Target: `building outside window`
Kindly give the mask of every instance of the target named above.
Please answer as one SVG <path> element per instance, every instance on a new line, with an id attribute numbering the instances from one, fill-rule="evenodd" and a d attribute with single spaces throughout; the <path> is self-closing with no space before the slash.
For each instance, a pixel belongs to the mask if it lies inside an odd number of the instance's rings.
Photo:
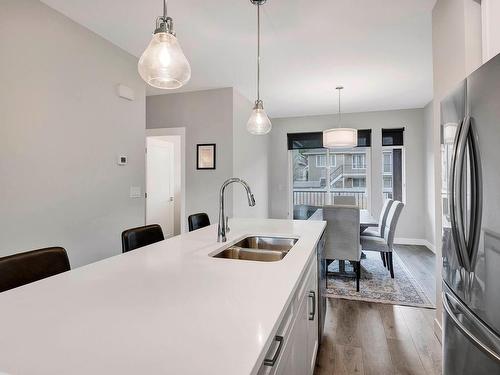
<path id="1" fill-rule="evenodd" d="M 383 152 L 383 173 L 392 173 L 392 152 L 390 151 L 387 151 Z"/>
<path id="2" fill-rule="evenodd" d="M 316 167 L 325 167 L 327 166 L 326 161 L 327 159 L 326 154 L 321 154 L 323 155 L 316 155 Z"/>
<path id="3" fill-rule="evenodd" d="M 353 178 L 352 183 L 353 188 L 362 188 L 366 187 L 366 179 L 364 178 Z"/>
<path id="4" fill-rule="evenodd" d="M 366 167 L 366 155 L 364 154 L 353 154 L 352 157 L 352 168 L 355 169 L 365 169 Z"/>

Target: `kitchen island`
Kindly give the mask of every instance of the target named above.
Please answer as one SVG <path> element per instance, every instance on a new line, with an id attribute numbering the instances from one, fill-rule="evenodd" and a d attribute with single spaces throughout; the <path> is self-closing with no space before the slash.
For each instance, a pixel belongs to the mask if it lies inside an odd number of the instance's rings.
<path id="1" fill-rule="evenodd" d="M 216 243 L 217 229 L 214 225 L 95 263 L 0 294 L 0 372 L 16 375 L 43 374 L 116 374 L 235 375 L 293 373 L 286 369 L 303 366 L 294 362 L 307 354 L 297 352 L 278 370 L 275 365 L 286 356 L 288 343 L 277 342 L 276 337 L 294 334 L 299 349 L 311 331 L 301 320 L 315 319 L 317 291 L 305 290 L 310 285 L 316 287 L 316 250 L 325 226 L 324 221 L 300 221 L 248 219 L 233 219 L 229 224 L 228 243 Z M 284 236 L 299 239 L 282 261 L 260 262 L 211 257 L 222 249 L 248 235 Z M 309 349 L 314 357 L 302 359 L 313 364 L 317 348 L 317 339 L 315 348 Z M 308 316 L 299 315 L 304 308 Z"/>

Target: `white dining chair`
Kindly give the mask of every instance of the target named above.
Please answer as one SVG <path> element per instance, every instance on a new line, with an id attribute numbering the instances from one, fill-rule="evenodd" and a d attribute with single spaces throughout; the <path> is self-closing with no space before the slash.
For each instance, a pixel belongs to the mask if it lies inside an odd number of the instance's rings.
<path id="1" fill-rule="evenodd" d="M 374 237 L 383 238 L 384 236 L 388 214 L 394 200 L 390 199 L 386 199 L 380 213 L 379 219 L 377 227 L 371 229 L 367 229 L 362 232 L 362 236 L 369 237 Z M 384 267 L 387 267 L 385 253 L 381 252 L 380 254 Z"/>
<path id="2" fill-rule="evenodd" d="M 390 272 L 392 278 L 394 278 L 393 255 L 393 245 L 396 228 L 400 215 L 404 206 L 402 202 L 398 201 L 394 201 L 390 207 L 386 221 L 383 238 L 367 236 L 362 235 L 360 238 L 362 250 L 365 251 L 377 251 L 383 254 Z"/>

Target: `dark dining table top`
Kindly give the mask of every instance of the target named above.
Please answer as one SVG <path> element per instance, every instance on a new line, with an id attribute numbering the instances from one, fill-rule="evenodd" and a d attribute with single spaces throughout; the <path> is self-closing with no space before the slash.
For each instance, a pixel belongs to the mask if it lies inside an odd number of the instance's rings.
<path id="1" fill-rule="evenodd" d="M 374 227 L 378 226 L 378 221 L 371 216 L 370 212 L 366 209 L 360 209 L 360 227 L 364 227 L 365 229 L 368 227 Z M 309 220 L 323 220 L 323 211 L 321 207 L 314 212 L 314 214 L 309 217 Z"/>

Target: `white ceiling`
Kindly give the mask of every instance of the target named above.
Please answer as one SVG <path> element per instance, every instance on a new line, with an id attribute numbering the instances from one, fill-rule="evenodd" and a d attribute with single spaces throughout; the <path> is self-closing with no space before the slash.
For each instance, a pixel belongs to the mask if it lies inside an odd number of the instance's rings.
<path id="1" fill-rule="evenodd" d="M 267 112 L 274 117 L 335 113 L 337 109 L 335 86 L 341 84 L 345 86 L 342 102 L 343 112 L 352 112 L 422 107 L 432 99 L 431 11 L 436 0 L 270 0 L 262 8 L 262 96 Z M 192 66 L 192 80 L 178 92 L 233 86 L 251 100 L 255 100 L 256 64 L 256 8 L 247 0 L 169 0 L 169 14 L 174 20 L 178 38 Z M 139 58 L 150 40 L 156 16 L 162 13 L 162 0 L 42 0 L 47 4 Z M 151 89 L 148 94 L 166 93 Z"/>

